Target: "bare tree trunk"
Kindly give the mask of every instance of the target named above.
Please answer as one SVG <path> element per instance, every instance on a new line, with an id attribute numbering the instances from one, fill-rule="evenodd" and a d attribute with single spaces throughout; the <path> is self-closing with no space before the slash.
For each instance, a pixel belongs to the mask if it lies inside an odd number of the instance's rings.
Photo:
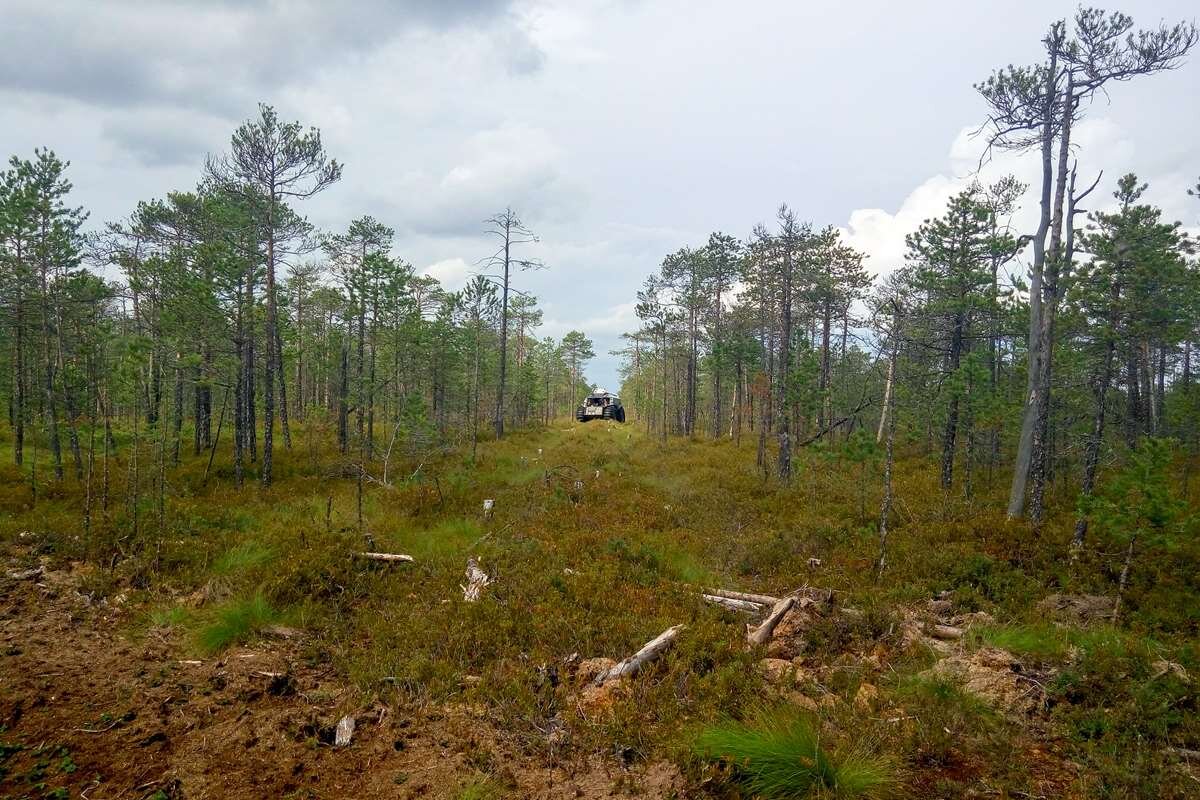
<path id="1" fill-rule="evenodd" d="M 885 439 L 885 455 L 883 479 L 883 493 L 878 527 L 879 535 L 879 551 L 875 567 L 875 581 L 879 582 L 887 562 L 887 542 L 889 531 L 889 521 L 892 510 L 893 496 L 892 480 L 894 459 L 894 443 L 896 423 L 895 416 L 895 391 L 887 392 L 884 404 L 883 419 L 887 420 Z M 889 366 L 889 387 L 894 379 L 901 338 L 899 307 L 894 305 L 894 313 L 892 331 L 893 342 L 891 360 Z"/>
<path id="2" fill-rule="evenodd" d="M 348 439 L 349 411 L 348 407 L 349 377 L 349 344 L 344 337 L 340 349 L 337 401 L 337 418 L 339 451 L 343 454 L 348 453 Z M 347 328 L 347 335 L 350 328 L 348 323 Z"/>
<path id="3" fill-rule="evenodd" d="M 876 439 L 877 444 L 882 442 L 889 422 L 890 409 L 895 375 L 896 359 L 894 350 L 892 356 L 889 360 L 885 383 L 881 414 Z"/>
<path id="4" fill-rule="evenodd" d="M 1115 347 L 1113 339 L 1109 336 L 1101 369 L 1094 382 L 1095 407 L 1092 426 L 1085 450 L 1084 471 L 1080 493 L 1081 498 L 1085 501 L 1091 497 L 1094 490 L 1100 452 L 1103 442 L 1107 392 L 1111 379 L 1113 356 Z M 1083 547 L 1089 524 L 1087 513 L 1081 513 L 1077 519 L 1071 544 L 1072 559 L 1077 558 Z"/>
<path id="5" fill-rule="evenodd" d="M 286 449 L 290 450 L 292 445 L 289 425 L 286 378 L 286 373 L 283 367 L 282 346 L 281 337 L 277 328 L 275 338 L 275 360 L 278 379 L 279 399 L 278 408 L 281 428 Z"/>
<path id="6" fill-rule="evenodd" d="M 1026 491 L 1034 456 L 1034 441 L 1042 399 L 1042 363 L 1045 353 L 1042 336 L 1043 320 L 1043 283 L 1046 258 L 1046 242 L 1052 219 L 1053 156 L 1055 105 L 1050 99 L 1055 97 L 1058 71 L 1058 53 L 1056 47 L 1051 49 L 1050 65 L 1046 72 L 1044 95 L 1046 102 L 1041 129 L 1041 143 L 1042 177 L 1039 224 L 1033 240 L 1033 259 L 1029 292 L 1030 306 L 1030 319 L 1028 337 L 1028 362 L 1027 393 L 1012 480 L 1007 511 L 1009 518 L 1021 518 L 1025 514 Z"/>
<path id="7" fill-rule="evenodd" d="M 511 222 L 506 219 L 504 227 L 503 281 L 502 286 L 499 367 L 499 375 L 495 409 L 493 424 L 496 438 L 501 439 L 504 433 L 504 408 L 507 372 L 508 317 L 511 261 Z"/>
<path id="8" fill-rule="evenodd" d="M 822 314 L 821 343 L 821 361 L 819 381 L 819 404 L 818 429 L 823 429 L 830 420 L 830 369 L 831 365 L 830 350 L 832 315 L 832 305 L 831 298 L 826 296 L 823 303 Z"/>

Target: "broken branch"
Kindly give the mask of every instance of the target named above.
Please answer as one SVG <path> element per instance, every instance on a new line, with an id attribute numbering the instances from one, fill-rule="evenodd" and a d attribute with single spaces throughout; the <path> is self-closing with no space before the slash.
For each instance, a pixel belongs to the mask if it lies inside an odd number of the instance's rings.
<path id="1" fill-rule="evenodd" d="M 355 556 L 368 560 L 387 562 L 414 562 L 414 558 L 406 554 L 371 552 L 357 552 Z"/>
<path id="2" fill-rule="evenodd" d="M 777 601 L 766 619 L 758 627 L 749 629 L 747 633 L 747 639 L 750 645 L 762 645 L 769 641 L 777 625 L 796 602 L 796 597 L 788 596 Z"/>
<path id="3" fill-rule="evenodd" d="M 623 677 L 634 675 L 644 666 L 660 657 L 673 643 L 684 626 L 680 624 L 671 627 L 646 644 L 633 655 L 597 675 L 593 682 L 596 687 L 618 680 Z"/>

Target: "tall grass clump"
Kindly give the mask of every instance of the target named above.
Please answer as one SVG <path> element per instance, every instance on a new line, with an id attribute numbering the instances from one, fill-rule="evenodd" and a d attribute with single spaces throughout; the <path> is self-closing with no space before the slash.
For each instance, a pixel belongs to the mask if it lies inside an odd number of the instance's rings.
<path id="1" fill-rule="evenodd" d="M 240 544 L 227 551 L 215 560 L 212 567 L 212 572 L 219 576 L 226 576 L 255 569 L 271 560 L 275 554 L 272 549 L 256 541 L 248 541 Z"/>
<path id="2" fill-rule="evenodd" d="M 201 650 L 210 654 L 219 652 L 234 644 L 244 642 L 259 631 L 277 621 L 280 616 L 262 594 L 256 594 L 251 597 L 228 602 L 218 608 L 211 622 L 200 629 L 197 635 L 197 643 Z"/>
<path id="3" fill-rule="evenodd" d="M 749 793 L 770 800 L 798 800 L 802 798 L 880 798 L 888 795 L 895 783 L 894 770 L 887 759 L 852 751 L 838 754 L 825 749 L 811 723 L 796 711 L 779 710 L 761 713 L 748 722 L 727 721 L 702 729 L 692 743 L 693 751 L 704 760 L 722 762 L 731 766 L 735 776 Z"/>

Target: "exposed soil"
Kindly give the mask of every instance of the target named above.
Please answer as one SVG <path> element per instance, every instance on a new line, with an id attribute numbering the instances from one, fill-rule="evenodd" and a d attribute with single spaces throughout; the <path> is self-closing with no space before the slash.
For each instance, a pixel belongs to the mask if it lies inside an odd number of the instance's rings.
<path id="1" fill-rule="evenodd" d="M 0 578 L 0 744 L 23 746 L 0 765 L 0 796 L 46 797 L 59 787 L 87 800 L 110 798 L 237 798 L 453 797 L 471 777 L 487 771 L 514 796 L 533 798 L 600 798 L 635 794 L 651 798 L 682 796 L 682 780 L 668 764 L 627 766 L 617 761 L 592 759 L 553 764 L 522 754 L 479 710 L 466 707 L 408 708 L 359 705 L 359 695 L 338 679 L 333 669 L 301 656 L 302 646 L 290 633 L 197 662 L 181 644 L 157 629 L 135 639 L 128 634 L 134 615 L 117 599 L 96 604 L 78 590 L 83 568 L 76 566 L 22 579 Z M 335 724 L 348 713 L 358 721 L 350 746 L 333 747 Z"/>

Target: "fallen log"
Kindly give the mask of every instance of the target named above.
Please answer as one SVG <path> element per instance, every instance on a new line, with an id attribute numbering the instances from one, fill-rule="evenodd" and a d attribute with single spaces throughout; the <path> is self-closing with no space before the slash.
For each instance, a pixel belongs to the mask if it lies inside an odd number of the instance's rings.
<path id="1" fill-rule="evenodd" d="M 941 624 L 927 624 L 924 629 L 929 635 L 937 639 L 946 640 L 956 640 L 962 638 L 964 633 L 963 629 L 953 626 Z"/>
<path id="2" fill-rule="evenodd" d="M 626 676 L 631 676 L 635 674 L 644 666 L 660 657 L 673 643 L 684 626 L 681 624 L 673 626 L 657 636 L 641 648 L 636 653 L 597 675 L 592 684 L 598 687 L 616 681 Z"/>
<path id="3" fill-rule="evenodd" d="M 372 552 L 357 552 L 355 556 L 368 560 L 387 562 L 414 562 L 414 558 L 407 554 Z"/>
<path id="4" fill-rule="evenodd" d="M 725 607 L 735 611 L 754 614 L 761 613 L 763 604 L 746 600 L 708 594 L 702 594 L 703 599 L 711 603 Z"/>
<path id="5" fill-rule="evenodd" d="M 469 557 L 466 572 L 467 583 L 464 585 L 460 584 L 465 602 L 475 602 L 479 600 L 485 587 L 493 581 L 481 568 L 476 558 Z"/>
<path id="6" fill-rule="evenodd" d="M 796 598 L 792 595 L 778 600 L 774 605 L 770 613 L 759 626 L 749 628 L 747 632 L 747 640 L 751 646 L 764 644 L 769 641 L 777 625 L 796 602 Z"/>
<path id="7" fill-rule="evenodd" d="M 774 605 L 780 600 L 777 597 L 759 594 L 746 593 L 716 588 L 708 588 L 703 591 L 709 595 L 731 599 L 745 601 L 761 605 Z"/>
<path id="8" fill-rule="evenodd" d="M 10 579 L 18 581 L 25 580 L 35 580 L 44 576 L 44 568 L 39 566 L 34 568 L 23 570 L 11 570 L 6 573 Z"/>

